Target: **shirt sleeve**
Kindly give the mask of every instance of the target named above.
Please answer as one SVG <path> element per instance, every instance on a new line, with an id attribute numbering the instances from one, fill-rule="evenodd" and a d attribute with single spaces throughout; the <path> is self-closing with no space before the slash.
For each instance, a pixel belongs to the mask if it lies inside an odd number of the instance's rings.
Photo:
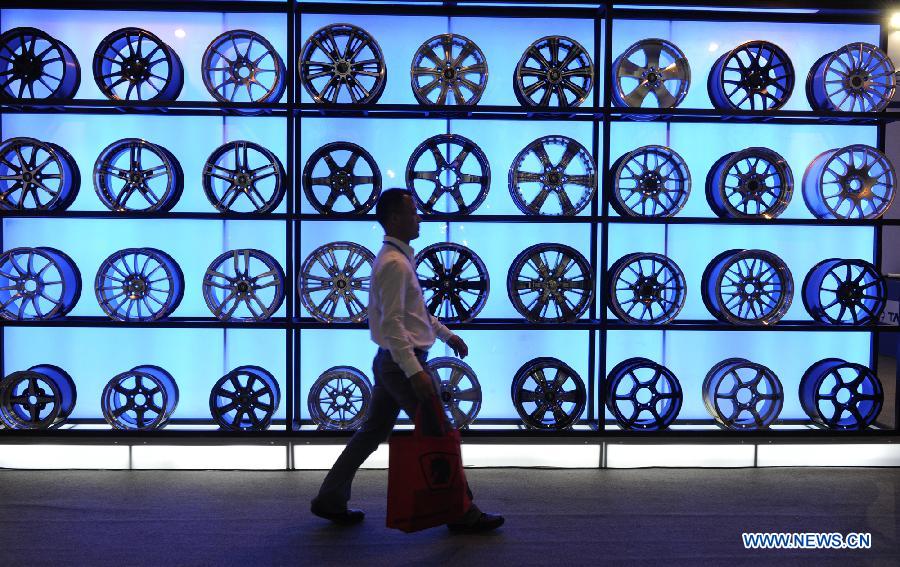
<path id="1" fill-rule="evenodd" d="M 377 275 L 379 280 L 378 284 L 379 300 L 382 310 L 382 334 L 393 359 L 408 377 L 424 370 L 414 353 L 414 348 L 404 326 L 405 306 L 409 274 L 406 274 L 409 269 L 408 263 L 396 261 L 391 261 L 382 266 Z"/>
<path id="2" fill-rule="evenodd" d="M 454 333 L 443 324 L 438 318 L 433 315 L 429 314 L 431 320 L 432 326 L 435 332 L 437 337 L 445 343 L 454 336 Z"/>

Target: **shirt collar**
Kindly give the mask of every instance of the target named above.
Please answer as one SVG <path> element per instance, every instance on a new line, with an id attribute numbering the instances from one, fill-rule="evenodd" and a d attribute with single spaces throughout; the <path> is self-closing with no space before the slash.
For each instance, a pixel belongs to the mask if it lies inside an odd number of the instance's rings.
<path id="1" fill-rule="evenodd" d="M 415 253 L 413 248 L 406 243 L 396 238 L 389 236 L 385 236 L 384 241 L 385 243 L 389 242 L 399 247 L 408 258 L 412 261 L 414 257 Z"/>

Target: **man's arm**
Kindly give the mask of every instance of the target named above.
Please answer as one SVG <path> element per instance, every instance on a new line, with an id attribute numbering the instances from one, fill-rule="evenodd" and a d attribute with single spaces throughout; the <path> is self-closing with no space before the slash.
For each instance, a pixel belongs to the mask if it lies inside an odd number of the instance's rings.
<path id="1" fill-rule="evenodd" d="M 450 330 L 437 318 L 433 315 L 430 315 L 431 322 L 437 336 L 451 348 L 458 357 L 463 358 L 468 355 L 468 348 L 465 342 L 457 335 Z"/>

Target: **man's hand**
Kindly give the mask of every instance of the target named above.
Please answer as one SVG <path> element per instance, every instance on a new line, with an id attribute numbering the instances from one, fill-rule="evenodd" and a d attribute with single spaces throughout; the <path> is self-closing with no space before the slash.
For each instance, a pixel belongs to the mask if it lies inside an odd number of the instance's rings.
<path id="1" fill-rule="evenodd" d="M 448 340 L 446 344 L 451 347 L 454 353 L 460 358 L 465 358 L 468 354 L 468 347 L 464 341 L 458 335 L 454 335 Z"/>
<path id="2" fill-rule="evenodd" d="M 437 395 L 432 377 L 425 371 L 420 371 L 410 377 L 411 384 L 415 394 L 419 401 L 425 401 Z"/>

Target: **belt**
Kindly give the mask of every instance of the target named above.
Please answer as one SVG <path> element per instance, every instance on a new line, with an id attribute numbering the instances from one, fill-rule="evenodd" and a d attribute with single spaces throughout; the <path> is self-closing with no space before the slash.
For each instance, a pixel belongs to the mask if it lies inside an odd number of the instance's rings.
<path id="1" fill-rule="evenodd" d="M 414 348 L 413 350 L 415 355 L 420 357 L 427 356 L 429 351 L 424 349 Z M 389 349 L 385 349 L 381 347 L 379 347 L 378 351 L 380 355 L 381 354 L 386 354 L 390 357 L 390 353 Z"/>

